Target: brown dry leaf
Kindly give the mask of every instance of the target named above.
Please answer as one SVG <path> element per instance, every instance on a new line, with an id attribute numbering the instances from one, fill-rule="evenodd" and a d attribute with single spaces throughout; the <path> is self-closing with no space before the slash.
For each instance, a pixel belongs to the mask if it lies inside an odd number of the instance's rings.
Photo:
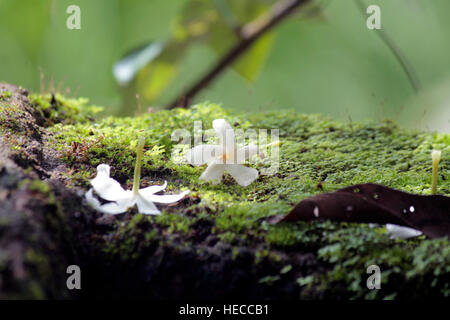
<path id="1" fill-rule="evenodd" d="M 360 184 L 341 189 L 335 192 L 320 194 L 306 199 L 298 203 L 286 216 L 273 219 L 272 223 L 285 221 L 329 219 L 335 221 L 355 222 L 366 223 L 395 224 L 412 228 L 419 230 L 431 238 L 437 238 L 450 235 L 450 197 L 439 195 L 424 196 L 411 194 L 376 184 Z"/>

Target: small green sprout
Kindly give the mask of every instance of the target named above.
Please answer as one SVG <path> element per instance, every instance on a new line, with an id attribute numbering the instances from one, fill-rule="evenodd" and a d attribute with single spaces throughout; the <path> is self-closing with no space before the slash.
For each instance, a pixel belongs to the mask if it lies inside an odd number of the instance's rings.
<path id="1" fill-rule="evenodd" d="M 437 192 L 437 185 L 438 171 L 438 167 L 441 157 L 441 151 L 439 150 L 433 150 L 431 155 L 432 157 L 432 194 L 436 194 Z"/>
<path id="2" fill-rule="evenodd" d="M 136 149 L 136 160 L 134 174 L 133 186 L 132 190 L 135 195 L 137 195 L 139 191 L 139 186 L 141 173 L 141 169 L 143 152 L 144 145 L 145 141 L 143 137 L 139 137 L 138 142 Z"/>

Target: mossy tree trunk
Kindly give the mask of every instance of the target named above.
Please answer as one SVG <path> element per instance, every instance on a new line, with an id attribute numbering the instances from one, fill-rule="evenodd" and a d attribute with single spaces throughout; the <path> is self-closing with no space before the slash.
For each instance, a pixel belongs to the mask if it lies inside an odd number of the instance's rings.
<path id="1" fill-rule="evenodd" d="M 431 166 L 428 152 L 436 146 L 443 150 L 439 191 L 445 194 L 450 193 L 449 161 L 450 139 L 448 135 L 404 131 L 390 123 L 344 123 L 317 116 L 308 116 L 286 112 L 251 114 L 230 114 L 216 105 L 199 105 L 190 110 L 163 111 L 134 118 L 108 118 L 94 122 L 90 112 L 96 110 L 81 99 L 67 99 L 61 96 L 31 94 L 15 86 L 2 84 L 0 88 L 0 298 L 76 298 L 121 297 L 213 299 L 225 298 L 270 299 L 327 298 L 387 298 L 440 297 L 449 295 L 450 247 L 447 239 L 430 240 L 423 237 L 405 241 L 394 241 L 384 234 L 384 227 L 370 228 L 366 225 L 324 222 L 267 225 L 265 219 L 276 214 L 285 213 L 297 202 L 307 196 L 357 183 L 374 182 L 411 192 L 425 194 L 429 192 Z M 248 188 L 239 187 L 228 175 L 222 185 L 214 186 L 198 182 L 202 169 L 174 163 L 171 158 L 174 144 L 169 137 L 176 128 L 191 128 L 194 121 L 203 120 L 206 127 L 216 118 L 225 118 L 237 128 L 279 128 L 283 144 L 279 171 L 274 176 L 262 176 Z M 109 163 L 114 178 L 130 190 L 134 163 L 133 142 L 142 134 L 146 140 L 141 185 L 169 182 L 168 192 L 176 192 L 186 187 L 193 192 L 176 206 L 165 207 L 161 216 L 143 216 L 132 210 L 123 215 L 111 216 L 99 213 L 87 206 L 83 197 L 98 164 Z M 82 290 L 71 290 L 66 288 L 67 266 L 76 264 L 82 269 Z M 366 269 L 369 264 L 378 264 L 382 271 L 382 290 L 368 290 Z"/>

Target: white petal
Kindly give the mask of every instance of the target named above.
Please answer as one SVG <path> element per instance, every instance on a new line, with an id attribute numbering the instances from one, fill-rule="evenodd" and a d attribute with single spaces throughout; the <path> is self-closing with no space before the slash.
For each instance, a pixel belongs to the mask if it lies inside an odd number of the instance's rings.
<path id="1" fill-rule="evenodd" d="M 103 204 L 98 210 L 101 212 L 109 214 L 118 214 L 126 212 L 128 208 L 129 208 L 133 205 L 128 205 L 131 203 L 124 200 L 123 200 L 119 202 L 111 202 Z"/>
<path id="2" fill-rule="evenodd" d="M 202 165 L 208 163 L 212 161 L 218 157 L 223 153 L 223 149 L 221 146 L 213 145 L 198 145 L 190 150 L 187 154 L 187 160 L 190 164 L 195 165 Z"/>
<path id="3" fill-rule="evenodd" d="M 163 185 L 155 185 L 148 187 L 140 189 L 139 188 L 139 193 L 145 198 L 147 198 L 154 194 L 155 193 L 162 191 L 167 187 L 167 181 L 165 181 Z"/>
<path id="4" fill-rule="evenodd" d="M 214 161 L 214 162 L 210 163 L 206 169 L 202 174 L 199 179 L 216 184 L 220 183 L 221 180 L 224 172 L 225 166 L 224 164 L 219 164 Z"/>
<path id="5" fill-rule="evenodd" d="M 89 205 L 91 205 L 94 209 L 98 209 L 101 205 L 100 201 L 93 196 L 93 189 L 91 188 L 85 193 L 85 197 Z"/>
<path id="6" fill-rule="evenodd" d="M 435 162 L 439 163 L 441 158 L 441 151 L 439 150 L 432 150 L 432 161 Z"/>
<path id="7" fill-rule="evenodd" d="M 110 169 L 109 165 L 104 164 L 100 164 L 97 168 L 97 175 L 91 182 L 92 185 L 96 193 L 102 198 L 109 201 L 116 201 L 127 197 L 124 189 L 120 185 L 120 183 L 110 177 Z"/>
<path id="8" fill-rule="evenodd" d="M 241 164 L 244 162 L 246 161 L 244 160 L 250 159 L 255 155 L 259 154 L 259 150 L 258 146 L 254 145 L 248 145 L 244 147 L 237 150 L 237 162 L 235 163 Z"/>
<path id="9" fill-rule="evenodd" d="M 176 195 L 153 195 L 148 198 L 145 199 L 154 202 L 159 203 L 163 203 L 167 204 L 174 203 L 180 200 L 185 197 L 185 195 L 189 193 L 191 191 L 185 191 L 181 193 Z"/>
<path id="10" fill-rule="evenodd" d="M 145 200 L 143 197 L 139 196 L 137 196 L 136 202 L 138 209 L 139 213 L 143 214 L 152 215 L 157 215 L 161 214 L 161 213 L 155 205 L 150 201 Z"/>
<path id="11" fill-rule="evenodd" d="M 121 201 L 117 202 L 112 202 L 101 205 L 100 201 L 93 196 L 93 189 L 90 189 L 85 195 L 87 202 L 95 209 L 100 212 L 110 214 L 119 214 L 125 212 L 130 206 L 133 200 L 129 199 L 122 199 Z"/>
<path id="12" fill-rule="evenodd" d="M 247 186 L 257 179 L 259 174 L 257 170 L 253 168 L 247 167 L 243 165 L 237 164 L 232 164 L 230 165 L 226 165 L 226 169 L 231 176 L 242 186 Z"/>
<path id="13" fill-rule="evenodd" d="M 226 152 L 231 154 L 234 152 L 235 146 L 235 140 L 234 131 L 230 124 L 225 120 L 223 119 L 217 119 L 215 120 L 214 120 L 212 125 L 221 141 L 221 144 L 223 148 Z"/>
<path id="14" fill-rule="evenodd" d="M 393 224 L 386 224 L 387 233 L 389 234 L 391 238 L 395 238 L 406 239 L 418 236 L 422 234 L 422 232 L 412 228 L 401 226 Z"/>

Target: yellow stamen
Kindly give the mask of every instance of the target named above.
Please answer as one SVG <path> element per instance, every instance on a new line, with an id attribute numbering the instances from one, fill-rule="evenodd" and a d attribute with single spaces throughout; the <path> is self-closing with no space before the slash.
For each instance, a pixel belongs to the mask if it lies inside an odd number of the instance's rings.
<path id="1" fill-rule="evenodd" d="M 226 161 L 231 159 L 231 154 L 227 153 L 223 153 L 223 154 L 218 156 L 217 159 L 223 161 L 224 163 L 228 162 Z"/>
<path id="2" fill-rule="evenodd" d="M 278 146 L 278 147 L 282 145 L 283 143 L 281 141 L 277 140 L 278 141 L 275 141 L 269 144 L 267 144 L 268 148 L 270 146 Z"/>

